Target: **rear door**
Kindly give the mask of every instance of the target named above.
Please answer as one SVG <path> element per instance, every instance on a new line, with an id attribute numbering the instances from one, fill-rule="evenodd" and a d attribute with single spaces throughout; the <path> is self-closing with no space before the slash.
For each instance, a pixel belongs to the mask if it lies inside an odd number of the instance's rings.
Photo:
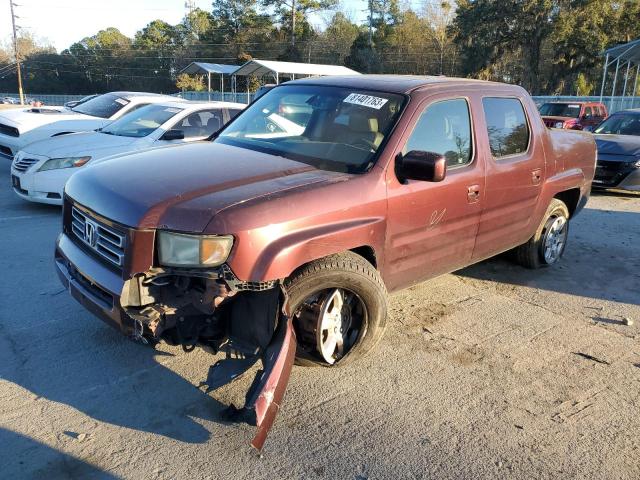
<path id="1" fill-rule="evenodd" d="M 532 234 L 537 226 L 532 214 L 535 210 L 545 176 L 545 159 L 542 141 L 542 123 L 529 120 L 535 119 L 532 102 L 524 102 L 519 97 L 494 95 L 482 97 L 482 112 L 485 126 L 480 134 L 485 147 L 481 151 L 487 166 L 484 202 L 473 259 L 478 260 L 489 257 L 525 242 Z"/>
<path id="2" fill-rule="evenodd" d="M 403 141 L 397 146 L 396 157 L 412 150 L 430 151 L 444 155 L 447 159 L 447 174 L 443 182 L 432 182 L 408 180 L 404 184 L 399 182 L 392 164 L 387 171 L 388 199 L 388 217 L 385 262 L 385 279 L 390 289 L 400 288 L 427 278 L 459 268 L 469 263 L 474 245 L 483 201 L 481 194 L 484 182 L 483 158 L 478 156 L 472 119 L 472 100 L 470 96 L 458 95 L 454 96 L 441 94 L 427 98 L 415 111 Z"/>

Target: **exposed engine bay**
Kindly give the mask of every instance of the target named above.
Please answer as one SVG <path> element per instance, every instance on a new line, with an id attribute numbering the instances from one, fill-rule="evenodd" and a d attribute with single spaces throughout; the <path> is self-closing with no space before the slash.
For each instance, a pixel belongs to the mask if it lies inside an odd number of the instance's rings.
<path id="1" fill-rule="evenodd" d="M 123 308 L 134 323 L 133 340 L 153 344 L 163 340 L 172 345 L 180 345 L 186 353 L 200 346 L 213 354 L 224 353 L 225 358 L 211 365 L 206 380 L 200 384 L 208 392 L 229 383 L 244 374 L 260 360 L 262 363 L 245 397 L 245 405 L 239 409 L 231 404 L 225 413 L 226 420 L 245 421 L 259 428 L 251 443 L 256 449 L 261 449 L 283 398 L 295 355 L 296 343 L 291 316 L 288 312 L 286 292 L 279 282 L 239 282 L 228 268 L 224 265 L 216 270 L 196 270 L 157 268 L 137 275 L 125 282 L 120 300 Z"/>

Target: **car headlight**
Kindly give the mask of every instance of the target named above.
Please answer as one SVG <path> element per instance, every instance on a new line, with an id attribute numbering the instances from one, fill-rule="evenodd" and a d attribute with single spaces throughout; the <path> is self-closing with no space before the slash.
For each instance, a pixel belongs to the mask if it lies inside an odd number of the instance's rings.
<path id="1" fill-rule="evenodd" d="M 223 264 L 227 259 L 233 245 L 233 236 L 227 236 L 193 235 L 164 231 L 158 231 L 158 253 L 159 263 L 164 266 L 185 267 L 214 267 Z"/>
<path id="2" fill-rule="evenodd" d="M 635 167 L 640 168 L 640 159 L 638 160 L 637 160 L 635 164 L 634 163 Z"/>
<path id="3" fill-rule="evenodd" d="M 564 122 L 557 122 L 554 124 L 554 128 L 563 128 L 564 126 Z"/>
<path id="4" fill-rule="evenodd" d="M 70 168 L 75 167 L 79 167 L 85 165 L 91 158 L 91 156 L 85 156 L 81 157 L 73 157 L 53 158 L 46 161 L 37 171 L 44 171 L 56 169 Z"/>

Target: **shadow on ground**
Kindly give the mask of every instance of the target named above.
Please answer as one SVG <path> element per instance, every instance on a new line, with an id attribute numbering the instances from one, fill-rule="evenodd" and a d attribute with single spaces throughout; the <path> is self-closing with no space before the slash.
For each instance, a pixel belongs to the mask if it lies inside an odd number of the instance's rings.
<path id="1" fill-rule="evenodd" d="M 63 453 L 35 440 L 12 431 L 0 428 L 0 443 L 3 447 L 0 452 L 1 474 L 3 478 L 35 478 L 39 479 L 74 478 L 108 480 L 119 478 L 92 465 L 67 454 Z M 4 455 L 10 450 L 11 455 Z M 6 449 L 9 445 L 12 448 Z M 37 458 L 37 462 L 33 461 Z"/>
<path id="2" fill-rule="evenodd" d="M 586 208 L 572 222 L 568 244 L 561 262 L 553 267 L 537 270 L 529 270 L 521 267 L 512 262 L 509 252 L 455 272 L 459 276 L 527 287 L 591 298 L 631 304 L 640 306 L 640 248 L 638 248 L 638 237 L 629 226 L 636 224 L 640 232 L 640 214 L 630 212 L 590 209 Z"/>

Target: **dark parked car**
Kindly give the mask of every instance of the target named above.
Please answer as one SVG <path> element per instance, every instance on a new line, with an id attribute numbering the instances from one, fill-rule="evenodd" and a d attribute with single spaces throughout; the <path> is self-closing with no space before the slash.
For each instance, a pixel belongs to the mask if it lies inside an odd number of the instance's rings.
<path id="1" fill-rule="evenodd" d="M 594 102 L 551 102 L 542 104 L 539 108 L 540 113 L 546 126 L 550 128 L 556 128 L 580 130 L 591 130 L 609 116 L 605 104 Z"/>
<path id="2" fill-rule="evenodd" d="M 593 182 L 594 187 L 607 188 L 614 188 L 635 191 L 640 191 L 640 109 L 619 111 L 612 115 L 594 130 L 598 152 L 597 168 Z"/>
<path id="3" fill-rule="evenodd" d="M 282 400 L 294 358 L 304 365 L 335 366 L 353 360 L 370 351 L 382 337 L 387 321 L 387 293 L 511 250 L 522 265 L 535 269 L 558 263 L 567 244 L 569 223 L 587 202 L 595 167 L 595 144 L 590 133 L 546 129 L 527 91 L 517 86 L 461 79 L 361 75 L 298 80 L 274 88 L 249 106 L 209 142 L 143 152 L 78 172 L 66 183 L 62 232 L 57 241 L 55 260 L 60 280 L 85 307 L 127 335 L 153 343 L 161 339 L 191 351 L 197 346 L 229 354 L 211 368 L 206 384 L 214 389 L 240 376 L 258 361 L 262 362 L 240 415 L 259 426 L 253 445 L 260 448 Z M 291 106 L 298 122 L 281 122 L 283 111 Z M 273 119 L 288 125 L 277 132 L 270 129 Z"/>

